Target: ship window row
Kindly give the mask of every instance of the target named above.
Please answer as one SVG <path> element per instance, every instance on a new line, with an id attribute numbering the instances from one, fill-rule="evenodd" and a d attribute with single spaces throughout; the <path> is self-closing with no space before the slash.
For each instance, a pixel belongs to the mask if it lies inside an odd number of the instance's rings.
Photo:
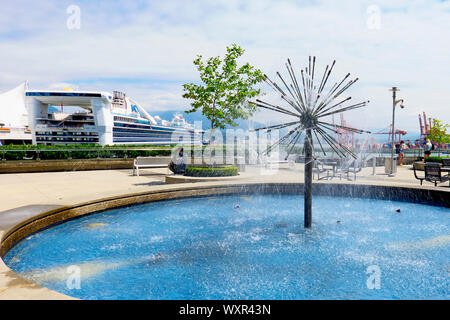
<path id="1" fill-rule="evenodd" d="M 155 135 L 149 136 L 125 136 L 114 135 L 113 139 L 114 138 L 123 139 L 145 139 L 149 140 L 156 139 L 162 140 L 160 139 L 171 140 L 172 140 L 172 138 L 167 136 L 153 136 Z M 186 139 L 191 139 L 194 137 L 184 136 L 175 136 L 174 135 L 173 140 Z"/>
<path id="2" fill-rule="evenodd" d="M 121 121 L 129 123 L 145 124 L 149 125 L 149 121 L 147 120 L 143 120 L 128 118 L 118 116 L 114 116 L 114 121 Z"/>
<path id="3" fill-rule="evenodd" d="M 45 124 L 49 122 L 80 122 L 89 122 L 94 123 L 95 121 L 93 117 L 76 117 L 61 119 L 54 119 L 51 113 L 48 118 L 37 118 L 37 123 L 41 124 Z"/>
<path id="4" fill-rule="evenodd" d="M 92 142 L 98 142 L 98 138 L 71 138 L 53 137 L 37 137 L 36 140 L 42 142 L 56 141 L 61 142 L 73 142 L 77 141 Z"/>
<path id="5" fill-rule="evenodd" d="M 127 140 L 119 140 L 115 139 L 114 138 L 113 143 L 118 144 L 146 144 L 165 145 L 171 145 L 175 143 L 174 141 L 165 140 L 159 141 L 152 141 L 146 140 L 138 141 L 133 139 Z M 198 145 L 202 144 L 200 140 L 192 140 L 194 141 L 188 140 L 183 140 L 185 141 L 180 141 L 177 143 L 185 143 Z"/>
<path id="6" fill-rule="evenodd" d="M 114 127 L 113 130 L 113 132 L 117 132 L 132 133 L 140 133 L 151 134 L 149 133 L 154 131 L 150 129 L 143 129 L 125 128 L 118 128 Z"/>
<path id="7" fill-rule="evenodd" d="M 84 125 L 86 124 L 77 124 L 69 123 L 65 123 L 63 124 L 47 124 L 45 125 L 49 128 L 53 128 L 70 129 L 84 129 Z M 37 124 L 41 124 L 43 123 L 39 123 Z"/>
<path id="8" fill-rule="evenodd" d="M 179 141 L 184 141 L 188 142 L 193 140 L 188 138 L 176 139 L 158 138 L 138 138 L 132 137 L 134 138 L 124 137 L 114 137 L 113 140 L 115 142 L 134 142 L 132 141 L 141 142 L 146 142 L 150 143 L 157 142 L 162 142 L 167 141 L 169 144 L 178 142 Z"/>
<path id="9" fill-rule="evenodd" d="M 149 129 L 151 128 L 151 126 L 147 124 L 127 124 L 115 122 L 114 125 L 116 127 L 134 128 L 138 128 Z"/>
<path id="10" fill-rule="evenodd" d="M 138 143 L 155 144 L 153 143 L 168 145 L 174 144 L 178 142 L 190 143 L 192 142 L 191 140 L 187 140 L 173 141 L 165 139 L 166 140 L 153 140 L 145 139 L 141 140 L 129 139 L 123 139 L 117 140 L 119 139 L 114 139 L 113 142 L 116 143 L 120 144 L 121 143 Z"/>
<path id="11" fill-rule="evenodd" d="M 36 136 L 96 136 L 99 134 L 96 132 L 36 132 Z"/>
<path id="12" fill-rule="evenodd" d="M 157 131 L 171 133 L 175 132 L 180 133 L 186 133 L 186 130 L 177 130 L 173 128 L 167 128 L 156 126 L 150 126 L 150 125 L 145 127 L 143 126 L 139 126 L 126 124 L 118 123 L 114 123 L 114 130 L 121 128 L 125 128 L 122 130 L 127 130 L 129 131 L 130 129 L 143 130 L 149 131 L 149 130 L 153 131 Z M 191 132 L 193 131 L 188 131 Z"/>
<path id="13" fill-rule="evenodd" d="M 150 132 L 138 132 L 132 131 L 134 132 L 124 131 L 115 131 L 116 130 L 113 131 L 115 136 L 129 136 L 127 137 L 136 136 L 155 136 L 162 137 L 181 136 L 193 136 L 193 134 L 187 133 L 160 133 Z"/>
<path id="14" fill-rule="evenodd" d="M 176 138 L 179 137 L 193 137 L 193 135 L 186 134 L 182 135 L 178 134 L 171 135 L 163 134 L 150 134 L 152 135 L 141 133 L 118 133 L 114 132 L 114 136 L 117 137 L 130 137 L 128 138 L 135 137 L 145 137 L 150 138 L 154 137 L 170 139 L 172 137 Z"/>
<path id="15" fill-rule="evenodd" d="M 138 139 L 162 139 L 169 140 L 188 139 L 194 139 L 194 137 L 192 136 L 172 136 L 174 137 L 168 136 L 158 136 L 154 135 L 150 136 L 146 136 L 126 135 L 116 135 L 115 133 L 114 138 L 119 138 Z"/>
<path id="16" fill-rule="evenodd" d="M 184 140 L 189 141 L 193 139 L 190 137 L 178 137 L 174 139 L 170 139 L 169 137 L 157 137 L 153 136 L 149 137 L 126 137 L 114 136 L 113 139 L 115 141 L 126 141 L 130 142 L 134 140 L 135 141 L 150 141 L 148 142 L 155 141 L 180 141 Z"/>
<path id="17" fill-rule="evenodd" d="M 112 129 L 115 132 L 134 133 L 137 132 L 149 134 L 162 134 L 169 135 L 173 133 L 182 134 L 190 134 L 189 132 L 183 131 L 173 131 L 157 130 L 150 129 L 130 128 L 116 128 L 116 127 Z"/>

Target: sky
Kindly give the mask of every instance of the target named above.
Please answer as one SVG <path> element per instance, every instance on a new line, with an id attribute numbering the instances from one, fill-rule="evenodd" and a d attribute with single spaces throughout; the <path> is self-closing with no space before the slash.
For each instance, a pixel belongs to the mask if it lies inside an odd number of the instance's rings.
<path id="1" fill-rule="evenodd" d="M 107 91 L 120 90 L 132 97 L 152 114 L 165 110 L 187 110 L 190 102 L 182 98 L 182 84 L 199 81 L 199 76 L 192 62 L 198 53 L 205 57 L 223 55 L 227 46 L 236 43 L 246 50 L 239 63 L 249 62 L 272 78 L 277 70 L 284 71 L 285 60 L 290 57 L 297 71 L 306 66 L 309 55 L 317 57 L 317 70 L 322 70 L 335 59 L 335 81 L 339 80 L 349 72 L 360 81 L 348 91 L 354 100 L 371 100 L 366 108 L 348 112 L 344 116 L 348 124 L 361 128 L 388 128 L 392 117 L 392 93 L 388 90 L 393 86 L 399 87 L 398 97 L 405 100 L 405 109 L 396 109 L 396 128 L 419 132 L 418 114 L 424 111 L 429 115 L 450 124 L 450 36 L 450 1 L 428 0 L 355 1 L 295 0 L 218 0 L 112 1 L 18 0 L 12 1 L 0 0 L 0 92 L 8 90 L 28 79 L 31 89 L 59 89 L 69 86 L 80 90 Z M 259 122 L 278 120 L 278 115 L 269 111 L 256 114 L 253 118 Z M 270 97 L 271 89 L 263 84 L 262 89 Z"/>

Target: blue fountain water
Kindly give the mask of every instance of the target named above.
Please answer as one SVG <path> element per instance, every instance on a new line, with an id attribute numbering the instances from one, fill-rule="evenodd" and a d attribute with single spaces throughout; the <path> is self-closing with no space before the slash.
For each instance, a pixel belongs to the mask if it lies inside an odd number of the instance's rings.
<path id="1" fill-rule="evenodd" d="M 85 299 L 449 299 L 450 250 L 450 210 L 447 208 L 392 201 L 323 197 L 313 198 L 313 230 L 303 230 L 302 197 L 293 195 L 235 195 L 159 202 L 119 209 L 89 216 L 53 227 L 29 237 L 13 248 L 4 258 L 8 266 L 23 276 L 41 285 L 72 296 Z M 73 270 L 66 268 L 76 264 L 81 270 L 80 289 L 68 287 L 67 280 Z M 375 274 L 365 273 L 370 266 L 377 266 L 381 272 L 379 289 L 373 288 Z"/>

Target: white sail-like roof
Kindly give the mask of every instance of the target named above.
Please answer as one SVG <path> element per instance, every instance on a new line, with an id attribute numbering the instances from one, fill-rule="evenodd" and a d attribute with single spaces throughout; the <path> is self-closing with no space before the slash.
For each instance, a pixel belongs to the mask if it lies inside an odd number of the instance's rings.
<path id="1" fill-rule="evenodd" d="M 26 82 L 23 83 L 10 91 L 8 91 L 0 94 L 0 123 L 7 127 L 25 127 L 28 123 L 28 114 L 25 103 L 25 98 Z"/>

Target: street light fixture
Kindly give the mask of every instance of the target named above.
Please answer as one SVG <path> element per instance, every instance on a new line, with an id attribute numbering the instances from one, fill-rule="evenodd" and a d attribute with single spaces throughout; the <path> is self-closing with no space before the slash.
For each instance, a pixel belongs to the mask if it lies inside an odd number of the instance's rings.
<path id="1" fill-rule="evenodd" d="M 394 127 L 395 119 L 395 108 L 398 103 L 400 103 L 400 106 L 403 110 L 404 106 L 404 101 L 405 100 L 401 99 L 396 100 L 396 92 L 401 90 L 396 87 L 391 87 L 393 88 L 392 89 L 388 90 L 393 92 L 393 104 L 392 125 L 392 131 L 391 152 L 391 159 L 390 172 L 389 177 L 394 177 L 395 175 L 393 168 L 394 168 L 394 153 L 395 147 L 394 143 L 395 135 L 395 125 Z"/>

